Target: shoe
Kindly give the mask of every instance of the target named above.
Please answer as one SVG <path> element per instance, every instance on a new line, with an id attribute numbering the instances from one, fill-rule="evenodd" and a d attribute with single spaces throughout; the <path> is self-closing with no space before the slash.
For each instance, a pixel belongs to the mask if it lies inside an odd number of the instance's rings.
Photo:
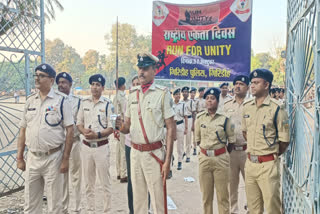
<path id="1" fill-rule="evenodd" d="M 177 170 L 181 170 L 182 168 L 182 162 L 178 162 L 178 165 Z"/>
<path id="2" fill-rule="evenodd" d="M 171 179 L 173 175 L 172 176 L 172 171 L 171 169 L 168 175 L 167 179 Z"/>
<path id="3" fill-rule="evenodd" d="M 190 162 L 190 158 L 188 156 L 186 159 L 187 164 L 188 163 Z"/>
<path id="4" fill-rule="evenodd" d="M 128 178 L 126 177 L 120 179 L 120 183 L 127 183 L 128 182 Z"/>
<path id="5" fill-rule="evenodd" d="M 182 160 L 186 155 L 186 153 L 183 153 L 183 155 Z"/>
<path id="6" fill-rule="evenodd" d="M 47 197 L 45 196 L 43 196 L 43 201 L 47 201 Z"/>
<path id="7" fill-rule="evenodd" d="M 121 179 L 120 176 L 117 176 L 117 180 L 120 180 Z"/>
<path id="8" fill-rule="evenodd" d="M 196 149 L 194 149 L 193 154 L 195 157 L 196 153 Z"/>

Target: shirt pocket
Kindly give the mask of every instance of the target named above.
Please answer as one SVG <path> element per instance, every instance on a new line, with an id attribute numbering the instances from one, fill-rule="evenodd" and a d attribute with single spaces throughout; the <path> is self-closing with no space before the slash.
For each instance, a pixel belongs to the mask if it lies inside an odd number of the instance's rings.
<path id="1" fill-rule="evenodd" d="M 274 124 L 274 119 L 272 114 L 267 113 L 266 115 L 265 113 L 263 120 L 262 119 L 262 124 L 259 124 L 260 127 L 259 127 L 262 132 L 262 134 L 266 142 L 266 143 L 269 147 L 273 146 L 276 142 L 276 134 Z"/>
<path id="2" fill-rule="evenodd" d="M 224 144 L 226 144 L 227 143 L 226 134 L 224 130 L 224 126 L 222 125 L 217 125 L 216 129 L 213 131 L 212 136 L 213 140 L 216 140 L 217 139 L 219 143 Z"/>
<path id="3" fill-rule="evenodd" d="M 51 111 L 47 111 L 45 114 L 45 120 L 46 124 L 52 127 L 57 126 L 61 123 L 62 119 L 60 114 L 59 114 L 57 110 L 53 110 Z"/>
<path id="4" fill-rule="evenodd" d="M 108 124 L 108 120 L 105 112 L 102 112 L 98 114 L 97 117 L 98 122 L 100 126 L 104 129 L 106 129 Z"/>
<path id="5" fill-rule="evenodd" d="M 164 126 L 164 122 L 162 113 L 161 108 L 162 107 L 158 105 L 153 103 L 149 103 L 147 106 L 148 116 L 150 116 L 150 118 L 159 128 L 163 128 Z M 147 118 L 146 118 L 147 120 L 149 119 Z"/>
<path id="6" fill-rule="evenodd" d="M 36 110 L 31 110 L 33 111 L 28 110 L 26 113 L 26 114 L 25 118 L 27 122 L 31 122 L 34 118 L 35 120 L 36 114 Z"/>

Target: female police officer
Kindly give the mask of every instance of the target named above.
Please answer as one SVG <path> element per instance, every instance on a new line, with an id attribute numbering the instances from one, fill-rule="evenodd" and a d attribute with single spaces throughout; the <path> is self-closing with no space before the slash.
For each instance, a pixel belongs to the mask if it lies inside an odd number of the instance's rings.
<path id="1" fill-rule="evenodd" d="M 219 110 L 217 111 L 219 103 L 220 90 L 217 88 L 210 88 L 204 93 L 204 98 L 206 101 L 206 110 L 197 115 L 195 125 L 195 136 L 197 144 L 200 146 L 199 161 L 199 179 L 202 195 L 204 214 L 213 214 L 213 206 L 214 186 L 216 189 L 218 204 L 218 209 L 220 214 L 229 214 L 229 195 L 228 191 L 229 179 L 229 156 L 226 149 L 227 143 L 235 143 L 234 126 L 227 116 Z"/>

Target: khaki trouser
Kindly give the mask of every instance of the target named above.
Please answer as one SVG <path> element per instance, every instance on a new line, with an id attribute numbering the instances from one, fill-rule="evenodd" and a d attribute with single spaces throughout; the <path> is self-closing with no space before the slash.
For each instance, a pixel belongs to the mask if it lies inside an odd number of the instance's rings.
<path id="1" fill-rule="evenodd" d="M 230 196 L 231 214 L 237 214 L 239 213 L 238 202 L 238 197 L 239 181 L 239 177 L 240 171 L 244 180 L 245 176 L 244 169 L 247 156 L 247 155 L 245 151 L 237 151 L 233 150 L 230 154 Z"/>
<path id="2" fill-rule="evenodd" d="M 196 143 L 194 131 L 192 131 L 192 139 L 193 145 L 193 149 L 196 149 L 197 147 L 197 143 Z"/>
<path id="3" fill-rule="evenodd" d="M 179 124 L 177 127 L 177 131 L 176 135 L 177 139 L 176 141 L 176 145 L 178 156 L 178 162 L 182 162 L 184 150 L 184 126 L 185 128 L 184 124 Z"/>
<path id="4" fill-rule="evenodd" d="M 229 155 L 226 153 L 219 155 L 220 156 L 209 157 L 200 152 L 199 157 L 199 176 L 200 188 L 202 193 L 203 209 L 204 214 L 213 214 L 213 208 L 214 188 L 216 188 L 216 192 L 218 201 L 218 206 L 219 214 L 229 214 L 229 189 L 228 191 L 229 183 Z"/>
<path id="5" fill-rule="evenodd" d="M 191 133 L 192 123 L 193 119 L 192 118 L 188 118 L 188 130 L 186 135 L 185 136 L 185 141 L 186 157 L 189 158 L 190 158 L 191 147 L 192 145 L 191 146 L 192 142 L 192 131 Z"/>
<path id="6" fill-rule="evenodd" d="M 125 154 L 125 135 L 121 133 L 120 134 L 120 141 L 116 140 L 117 145 L 116 146 L 116 163 L 117 175 L 121 177 L 119 178 L 123 178 L 127 177 L 126 161 Z"/>
<path id="7" fill-rule="evenodd" d="M 69 164 L 69 172 L 64 174 L 63 196 L 63 211 L 64 213 L 68 213 L 69 201 L 69 178 L 71 178 L 72 189 L 73 193 L 73 198 L 71 201 L 70 205 L 70 209 L 71 213 L 76 213 L 80 212 L 81 192 L 81 158 L 80 153 L 81 145 L 79 139 L 78 141 L 74 141 L 70 155 Z"/>
<path id="8" fill-rule="evenodd" d="M 248 207 L 250 214 L 262 214 L 264 211 L 264 206 L 267 213 L 270 214 L 281 214 L 280 188 L 280 179 L 279 160 L 277 160 L 260 163 L 253 163 L 249 160 L 246 161 L 245 170 L 245 185 L 248 204 Z"/>
<path id="9" fill-rule="evenodd" d="M 95 148 L 91 148 L 83 144 L 81 148 L 82 160 L 82 167 L 84 179 L 85 189 L 87 200 L 87 214 L 95 214 L 95 193 L 96 175 L 97 175 L 99 182 L 101 188 L 99 188 L 102 192 L 103 198 L 100 199 L 100 203 L 104 203 L 103 213 L 110 213 L 111 209 L 111 189 L 110 174 L 109 170 L 110 166 L 110 153 L 109 144 L 105 145 Z M 102 213 L 101 211 L 96 213 Z"/>
<path id="10" fill-rule="evenodd" d="M 38 157 L 29 152 L 27 157 L 25 177 L 25 203 L 24 214 L 42 214 L 42 200 L 44 189 L 46 187 L 47 196 L 48 214 L 60 214 L 63 212 L 62 205 L 63 188 L 62 184 L 63 180 L 63 175 L 60 171 L 60 167 L 62 159 L 62 149 L 48 156 Z"/>
<path id="11" fill-rule="evenodd" d="M 131 176 L 133 192 L 133 203 L 134 213 L 139 214 L 148 214 L 148 191 L 150 194 L 151 202 L 154 214 L 164 214 L 164 198 L 162 176 L 161 177 L 160 167 L 159 163 L 149 154 L 151 152 L 141 152 L 132 148 L 131 153 Z M 165 152 L 163 148 L 156 150 L 152 151 L 156 156 L 162 160 L 164 160 Z"/>

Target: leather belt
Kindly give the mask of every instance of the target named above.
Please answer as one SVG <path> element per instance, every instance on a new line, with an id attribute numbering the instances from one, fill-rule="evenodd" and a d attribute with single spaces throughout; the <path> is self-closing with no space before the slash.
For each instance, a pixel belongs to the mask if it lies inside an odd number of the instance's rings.
<path id="1" fill-rule="evenodd" d="M 178 122 L 177 120 L 176 125 L 179 125 L 183 123 L 185 121 L 181 120 L 179 121 Z"/>
<path id="2" fill-rule="evenodd" d="M 189 115 L 188 118 L 192 118 L 192 115 Z"/>
<path id="3" fill-rule="evenodd" d="M 202 153 L 205 155 L 210 157 L 214 156 L 218 156 L 222 154 L 226 153 L 226 148 L 224 147 L 219 149 L 213 150 L 208 150 L 201 148 L 200 148 Z"/>
<path id="4" fill-rule="evenodd" d="M 83 144 L 84 144 L 89 147 L 91 148 L 95 148 L 105 145 L 109 143 L 108 139 L 104 140 L 96 142 L 88 142 L 84 140 L 83 139 Z"/>
<path id="5" fill-rule="evenodd" d="M 32 154 L 38 157 L 48 156 L 60 150 L 61 150 L 62 146 L 61 144 L 59 147 L 52 149 L 47 152 L 34 152 L 30 151 Z"/>
<path id="6" fill-rule="evenodd" d="M 152 151 L 158 149 L 160 149 L 163 145 L 161 141 L 157 141 L 157 142 L 145 144 L 137 144 L 133 142 L 131 142 L 131 146 L 135 149 L 141 152 L 146 151 Z"/>
<path id="7" fill-rule="evenodd" d="M 256 155 L 252 155 L 248 153 L 248 158 L 251 162 L 256 163 L 261 163 L 271 161 L 276 159 L 275 156 L 275 154 L 272 154 L 260 156 Z"/>
<path id="8" fill-rule="evenodd" d="M 242 145 L 244 146 L 235 146 L 234 145 L 233 150 L 238 151 L 245 151 L 247 149 L 247 145 Z"/>

